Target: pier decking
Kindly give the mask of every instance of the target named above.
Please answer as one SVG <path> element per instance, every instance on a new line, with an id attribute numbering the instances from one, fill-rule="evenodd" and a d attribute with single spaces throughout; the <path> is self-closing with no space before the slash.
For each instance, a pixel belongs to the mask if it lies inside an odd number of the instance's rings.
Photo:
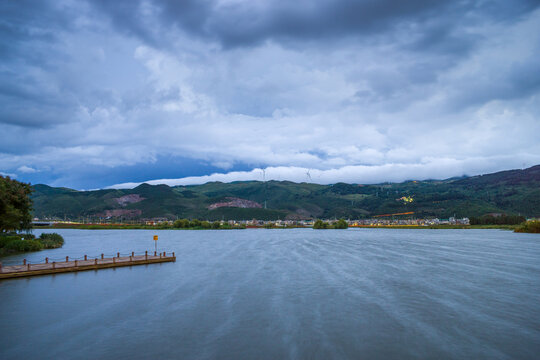
<path id="1" fill-rule="evenodd" d="M 140 265 L 167 262 L 176 262 L 175 252 L 168 256 L 166 252 L 150 254 L 146 253 L 142 255 L 136 255 L 132 252 L 131 256 L 122 256 L 118 253 L 116 257 L 105 258 L 105 257 L 89 259 L 86 255 L 80 260 L 70 260 L 66 256 L 66 261 L 56 262 L 49 262 L 47 258 L 45 263 L 29 264 L 25 259 L 21 265 L 0 266 L 0 280 L 3 279 L 60 273 L 69 272 L 74 272 L 118 267 Z"/>

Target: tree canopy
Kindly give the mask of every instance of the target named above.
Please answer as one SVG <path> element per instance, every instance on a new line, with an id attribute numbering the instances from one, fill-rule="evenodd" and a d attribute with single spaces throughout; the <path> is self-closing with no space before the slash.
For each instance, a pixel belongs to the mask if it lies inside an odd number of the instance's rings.
<path id="1" fill-rule="evenodd" d="M 32 202 L 29 196 L 32 191 L 30 184 L 23 183 L 15 180 L 7 176 L 0 176 L 0 232 L 4 232 L 20 230 L 26 230 L 31 228 L 31 223 L 32 219 L 31 214 L 32 206 Z"/>
<path id="2" fill-rule="evenodd" d="M 337 229 L 346 229 L 348 228 L 348 224 L 346 220 L 342 219 L 341 219 L 336 223 L 334 224 L 334 228 Z"/>
<path id="3" fill-rule="evenodd" d="M 331 224 L 327 222 L 323 222 L 323 221 L 319 219 L 314 222 L 313 228 L 316 229 L 346 229 L 348 228 L 348 224 L 346 220 L 342 219 L 341 219 L 333 224 Z"/>

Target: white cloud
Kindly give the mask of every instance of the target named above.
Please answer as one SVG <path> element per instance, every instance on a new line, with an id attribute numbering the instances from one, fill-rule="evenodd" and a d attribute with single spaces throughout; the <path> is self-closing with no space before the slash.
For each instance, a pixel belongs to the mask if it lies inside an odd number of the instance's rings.
<path id="1" fill-rule="evenodd" d="M 38 172 L 39 171 L 31 167 L 25 165 L 18 167 L 17 171 L 23 173 L 30 174 Z"/>
<path id="2" fill-rule="evenodd" d="M 0 170 L 0 175 L 3 176 L 13 178 L 17 178 L 17 174 L 2 172 Z"/>
<path id="3" fill-rule="evenodd" d="M 324 170 L 289 166 L 268 167 L 264 169 L 266 180 L 305 182 L 321 184 L 332 184 L 340 182 L 363 184 L 372 184 L 386 182 L 400 182 L 408 180 L 421 180 L 434 179 L 432 174 L 439 174 L 437 180 L 466 175 L 475 175 L 508 169 L 507 165 L 512 159 L 502 157 L 487 159 L 470 159 L 459 161 L 452 159 L 426 159 L 425 163 L 415 164 L 392 163 L 383 165 L 363 166 L 346 166 L 338 168 Z M 134 183 L 134 182 L 113 185 L 107 188 L 122 189 L 131 189 L 143 183 L 154 185 L 165 184 L 170 186 L 187 185 L 197 185 L 217 181 L 227 183 L 235 181 L 263 181 L 263 170 L 258 167 L 250 171 L 237 171 L 225 173 L 216 173 L 204 176 L 196 176 L 173 179 L 160 179 Z M 540 163 L 540 155 L 533 160 Z"/>

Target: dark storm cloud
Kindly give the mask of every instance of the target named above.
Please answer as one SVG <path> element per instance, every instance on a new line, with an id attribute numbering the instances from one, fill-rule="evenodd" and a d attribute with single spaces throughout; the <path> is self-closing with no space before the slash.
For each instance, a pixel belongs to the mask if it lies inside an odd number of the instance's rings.
<path id="1" fill-rule="evenodd" d="M 403 31 L 419 38 L 413 45 L 417 49 L 435 49 L 439 51 L 454 52 L 467 51 L 470 41 L 465 34 L 458 35 L 453 30 L 465 25 L 472 25 L 486 21 L 512 21 L 539 6 L 539 2 L 531 0 L 503 1 L 451 1 L 416 0 L 406 1 L 395 0 L 339 1 L 314 1 L 225 2 L 197 0 L 180 1 L 168 0 L 152 2 L 155 12 L 145 11 L 143 4 L 125 0 L 123 1 L 98 1 L 99 7 L 110 16 L 118 27 L 155 44 L 160 41 L 144 26 L 143 18 L 150 13 L 158 16 L 160 25 L 166 27 L 175 26 L 189 33 L 218 41 L 225 47 L 250 46 L 269 40 L 314 40 L 344 38 L 385 34 L 395 31 Z"/>
<path id="2" fill-rule="evenodd" d="M 540 89 L 540 62 L 533 59 L 527 61 L 517 62 L 501 66 L 499 73 L 491 73 L 489 79 L 474 79 L 472 78 L 464 79 L 463 86 L 461 89 L 455 89 L 453 93 L 449 95 L 448 106 L 449 110 L 461 111 L 468 107 L 477 106 L 490 101 L 501 100 L 514 100 L 528 97 L 537 93 Z M 537 52 L 540 55 L 540 46 Z"/>
<path id="3" fill-rule="evenodd" d="M 539 1 L 426 1 L 381 1 L 163 0 L 110 0 L 0 1 L 0 172 L 15 174 L 25 179 L 92 188 L 91 172 L 110 182 L 137 181 L 159 177 L 177 177 L 225 171 L 227 175 L 181 181 L 259 179 L 262 170 L 253 167 L 272 167 L 272 178 L 304 181 L 307 168 L 317 182 L 399 180 L 417 173 L 429 179 L 488 171 L 540 162 L 540 146 L 534 134 L 540 131 L 538 118 L 540 83 L 540 20 Z"/>
<path id="4" fill-rule="evenodd" d="M 2 62 L 11 61 L 43 65 L 47 64 L 51 50 L 50 46 L 58 41 L 57 35 L 59 31 L 68 30 L 73 30 L 74 9 L 64 6 L 59 6 L 58 2 L 44 0 L 42 1 L 20 0 L 22 1 L 0 1 L 0 55 Z"/>
<path id="5" fill-rule="evenodd" d="M 36 72 L 54 72 L 59 71 L 58 62 L 64 55 L 55 48 L 59 43 L 58 34 L 63 31 L 73 29 L 72 18 L 72 9 L 56 5 L 50 1 L 24 1 L 4 1 L 0 3 L 0 65 L 0 106 L 3 110 L 0 114 L 0 123 L 28 127 L 46 127 L 67 121 L 74 107 L 67 94 L 58 89 L 53 89 L 48 82 L 46 76 L 36 75 Z"/>
<path id="6" fill-rule="evenodd" d="M 440 73 L 454 66 L 473 51 L 485 38 L 474 29 L 493 24 L 513 23 L 540 6 L 540 1 L 531 0 L 503 1 L 440 1 L 424 0 L 402 1 L 390 0 L 344 1 L 251 1 L 247 2 L 198 0 L 178 1 L 152 1 L 150 8 L 144 6 L 144 2 L 122 1 L 97 1 L 98 8 L 111 18 L 116 27 L 156 47 L 167 49 L 174 39 L 170 32 L 178 29 L 202 39 L 217 41 L 224 49 L 257 47 L 266 41 L 271 40 L 295 48 L 315 47 L 322 51 L 326 48 L 330 51 L 337 42 L 339 47 L 360 45 L 369 48 L 372 43 L 387 44 L 406 52 L 429 54 L 429 58 L 418 57 L 414 64 L 403 64 L 392 72 L 374 72 L 363 77 L 371 80 L 372 88 L 370 100 L 390 99 L 397 93 L 407 92 L 410 86 L 436 81 Z M 466 89 L 451 102 L 458 106 L 463 102 L 485 101 L 491 94 L 505 98 L 518 97 L 523 88 L 511 86 L 468 96 Z M 265 114 L 267 106 L 252 101 L 233 106 L 255 114 Z M 512 81 L 515 77 L 508 75 L 508 80 Z M 532 79 L 540 77 L 533 74 Z M 469 99 L 460 101 L 460 97 Z M 150 22 L 156 26 L 149 27 Z"/>
<path id="7" fill-rule="evenodd" d="M 3 109 L 0 113 L 0 123 L 15 125 L 26 127 L 49 127 L 56 124 L 68 121 L 70 115 L 75 109 L 75 105 L 69 94 L 64 93 L 59 89 L 53 89 L 49 87 L 46 90 L 39 80 L 20 72 L 0 71 L 0 75 L 3 79 L 0 83 L 0 105 Z"/>

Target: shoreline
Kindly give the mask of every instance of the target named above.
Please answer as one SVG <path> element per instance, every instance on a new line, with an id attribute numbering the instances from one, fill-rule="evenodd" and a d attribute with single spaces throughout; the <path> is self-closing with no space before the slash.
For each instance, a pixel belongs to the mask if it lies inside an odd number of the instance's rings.
<path id="1" fill-rule="evenodd" d="M 235 230 L 256 229 L 270 229 L 262 226 L 233 227 L 229 228 L 210 229 L 201 227 L 189 228 L 171 228 L 147 225 L 122 225 L 118 224 L 110 225 L 105 224 L 79 225 L 70 225 L 64 224 L 60 226 L 43 226 L 33 227 L 32 230 L 59 229 L 103 230 Z M 518 225 L 431 225 L 427 226 L 415 225 L 379 225 L 375 226 L 365 225 L 359 226 L 349 226 L 349 228 L 376 229 L 490 229 L 515 230 Z M 289 226 L 287 227 L 272 227 L 271 229 L 289 229 L 300 228 L 311 229 L 312 227 L 295 226 L 293 227 Z M 343 230 L 341 229 L 318 229 L 321 230 Z"/>

